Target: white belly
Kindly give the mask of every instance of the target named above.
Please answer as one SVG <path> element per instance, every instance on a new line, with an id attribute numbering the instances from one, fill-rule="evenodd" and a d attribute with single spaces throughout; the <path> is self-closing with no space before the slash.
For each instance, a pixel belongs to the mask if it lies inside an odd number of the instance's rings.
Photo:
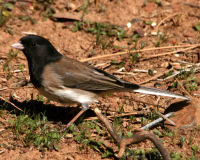
<path id="1" fill-rule="evenodd" d="M 55 101 L 63 103 L 73 103 L 75 102 L 83 104 L 95 103 L 98 102 L 97 99 L 97 95 L 92 92 L 87 91 L 78 89 L 74 89 L 63 87 L 63 89 L 57 89 L 53 88 L 49 89 L 45 89 L 42 87 L 39 89 L 38 89 L 40 93 L 49 99 Z"/>

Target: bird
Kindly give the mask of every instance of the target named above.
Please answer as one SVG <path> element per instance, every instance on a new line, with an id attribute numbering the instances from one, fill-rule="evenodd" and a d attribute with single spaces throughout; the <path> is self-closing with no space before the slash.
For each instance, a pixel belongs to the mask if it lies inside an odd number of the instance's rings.
<path id="1" fill-rule="evenodd" d="M 98 103 L 98 97 L 106 94 L 111 92 L 136 92 L 146 94 L 154 95 L 165 96 L 184 99 L 185 100 L 189 100 L 189 98 L 184 96 L 173 93 L 167 90 L 163 90 L 139 85 L 120 79 L 115 76 L 93 66 L 65 56 L 57 51 L 50 41 L 43 37 L 38 35 L 27 35 L 18 40 L 20 41 L 11 45 L 11 46 L 23 52 L 28 62 L 29 73 L 30 75 L 30 79 L 36 89 L 43 95 L 49 99 L 55 101 L 66 104 L 71 104 L 76 103 L 81 104 L 82 108 L 80 112 L 67 124 L 67 128 L 79 118 L 89 107 L 90 103 Z"/>

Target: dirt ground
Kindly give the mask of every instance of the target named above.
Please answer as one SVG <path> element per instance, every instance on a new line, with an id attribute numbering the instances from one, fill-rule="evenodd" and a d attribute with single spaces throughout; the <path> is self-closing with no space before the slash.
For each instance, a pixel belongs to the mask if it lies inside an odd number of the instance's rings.
<path id="1" fill-rule="evenodd" d="M 22 52 L 18 53 L 17 57 L 11 59 L 8 55 L 11 49 L 11 44 L 16 43 L 21 37 L 25 35 L 24 32 L 31 32 L 49 39 L 60 53 L 78 60 L 83 60 L 87 58 L 110 54 L 114 54 L 121 51 L 129 51 L 133 48 L 137 49 L 167 46 L 200 44 L 200 31 L 195 29 L 195 25 L 200 22 L 200 0 L 166 0 L 162 1 L 134 0 L 106 0 L 92 1 L 84 15 L 84 19 L 93 22 L 107 23 L 119 26 L 127 31 L 127 35 L 139 35 L 137 42 L 130 43 L 130 37 L 119 40 L 115 37 L 110 38 L 113 42 L 113 46 L 118 46 L 120 49 L 109 47 L 104 49 L 99 45 L 96 44 L 96 38 L 94 34 L 88 33 L 82 30 L 73 33 L 69 25 L 73 23 L 73 20 L 66 20 L 65 13 L 70 13 L 80 18 L 84 10 L 77 10 L 80 6 L 84 6 L 87 1 L 72 0 L 68 1 L 69 10 L 66 9 L 66 1 L 59 0 L 53 2 L 51 6 L 55 12 L 64 16 L 64 18 L 56 19 L 48 18 L 44 19 L 43 13 L 39 10 L 34 9 L 35 1 L 18 1 L 14 4 L 14 8 L 10 11 L 12 15 L 5 25 L 0 28 L 0 95 L 5 99 L 9 100 L 11 96 L 17 101 L 16 105 L 20 106 L 24 101 L 37 100 L 38 94 L 37 90 L 33 88 L 31 84 L 20 86 L 23 82 L 29 82 L 29 77 L 27 61 Z M 177 77 L 164 80 L 164 73 L 168 73 L 172 69 L 179 71 L 191 65 L 198 66 L 200 59 L 200 51 L 198 47 L 194 47 L 185 51 L 149 58 L 147 57 L 177 50 L 175 48 L 159 50 L 151 50 L 144 52 L 139 52 L 139 58 L 132 64 L 128 53 L 117 57 L 114 55 L 107 58 L 101 58 L 94 60 L 88 60 L 87 63 L 91 64 L 130 82 L 137 83 L 141 83 L 146 82 L 142 85 L 157 87 L 161 89 L 168 89 L 172 92 L 180 94 L 187 94 L 180 86 L 176 88 L 172 87 L 172 83 L 177 82 Z M 46 159 L 50 160 L 73 159 L 102 159 L 100 153 L 91 149 L 79 149 L 80 144 L 70 139 L 61 139 L 58 151 L 52 150 L 47 150 L 44 155 L 35 147 L 25 147 L 21 141 L 13 138 L 13 132 L 7 129 L 9 125 L 9 119 L 12 118 L 12 114 L 6 110 L 6 116 L 0 116 L 0 159 L 5 160 L 31 160 Z M 183 158 L 194 159 L 200 159 L 200 136 L 198 127 L 190 127 L 194 119 L 198 120 L 197 111 L 192 104 L 186 103 L 181 111 L 177 111 L 177 116 L 172 118 L 177 125 L 176 127 L 166 126 L 176 133 L 174 137 L 175 141 L 171 141 L 172 137 L 166 136 L 160 137 L 164 145 L 170 153 L 174 152 L 183 154 L 179 159 Z M 119 104 L 123 104 L 123 112 L 128 113 L 136 111 L 149 111 L 154 108 L 153 103 L 162 106 L 160 112 L 165 113 L 168 106 L 182 100 L 176 100 L 167 97 L 145 96 L 140 94 L 122 93 L 115 93 L 113 98 L 110 96 L 101 98 L 102 111 L 109 110 L 110 114 L 114 114 L 119 108 Z M 189 78 L 195 78 L 195 80 L 178 79 L 182 82 L 186 81 L 191 85 L 195 83 L 195 89 L 189 91 L 193 98 L 197 99 L 200 95 L 199 90 L 200 81 L 199 80 L 200 75 L 197 69 Z M 149 142 L 143 142 L 130 147 L 149 149 L 153 147 L 153 144 Z M 31 20 L 21 20 L 18 15 L 28 15 L 38 22 L 33 24 Z M 119 64 L 123 62 L 124 69 L 122 73 L 119 73 L 119 65 L 110 65 L 114 60 Z M 53 102 L 47 102 L 46 105 L 50 104 L 57 108 L 64 105 Z M 181 147 L 178 143 L 183 135 L 186 139 Z M 134 128 L 139 128 L 143 125 L 137 122 Z M 65 104 L 66 109 L 65 113 L 70 111 L 69 105 Z M 193 153 L 192 146 L 197 146 L 197 152 Z M 9 61 L 10 68 L 5 68 L 5 63 Z M 131 28 L 127 27 L 127 22 L 132 22 Z M 23 66 L 24 72 L 19 71 L 19 66 Z M 179 103 L 170 108 L 180 107 Z M 56 122 L 60 121 L 55 118 L 50 120 Z M 74 117 L 68 113 L 68 119 Z M 13 34 L 8 33 L 11 27 Z M 190 137 L 192 137 L 192 143 L 189 144 Z M 157 71 L 152 75 L 148 72 Z M 146 103 L 138 102 L 138 100 L 144 101 Z M 1 106 L 5 102 L 1 100 Z M 66 119 L 62 113 L 62 119 Z M 87 118 L 95 115 L 88 115 Z M 0 0 L 0 5 L 4 3 Z M 185 125 L 190 125 L 184 129 Z M 105 159 L 115 159 L 113 157 Z M 158 129 L 162 129 L 158 125 Z M 6 148 L 3 144 L 7 144 Z M 12 74 L 9 78 L 10 72 Z M 61 121 L 65 124 L 67 122 Z M 128 126 L 124 124 L 125 128 Z"/>

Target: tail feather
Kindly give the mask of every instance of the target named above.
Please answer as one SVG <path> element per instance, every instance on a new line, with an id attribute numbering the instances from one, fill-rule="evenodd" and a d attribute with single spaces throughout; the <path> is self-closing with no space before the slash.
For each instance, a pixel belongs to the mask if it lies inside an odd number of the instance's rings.
<path id="1" fill-rule="evenodd" d="M 132 90 L 135 92 L 154 95 L 166 96 L 170 97 L 179 98 L 187 100 L 189 100 L 189 98 L 187 97 L 172 93 L 168 91 L 154 88 L 142 86 L 140 86 L 137 88 Z"/>

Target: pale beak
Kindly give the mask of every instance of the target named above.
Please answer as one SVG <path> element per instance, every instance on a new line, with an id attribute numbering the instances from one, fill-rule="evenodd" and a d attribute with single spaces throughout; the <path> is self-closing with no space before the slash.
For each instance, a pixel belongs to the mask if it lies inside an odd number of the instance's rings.
<path id="1" fill-rule="evenodd" d="M 18 43 L 12 44 L 11 47 L 21 50 L 25 49 L 24 48 L 23 43 L 22 45 L 19 41 Z"/>

